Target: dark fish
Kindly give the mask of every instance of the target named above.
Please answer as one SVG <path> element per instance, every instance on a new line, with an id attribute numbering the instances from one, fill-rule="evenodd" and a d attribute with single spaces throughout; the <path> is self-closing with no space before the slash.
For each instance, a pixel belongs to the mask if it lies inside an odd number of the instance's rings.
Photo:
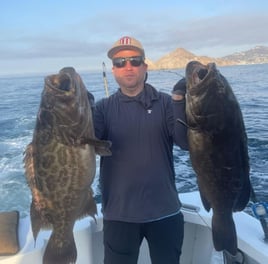
<path id="1" fill-rule="evenodd" d="M 212 208 L 213 212 L 212 223 L 212 230 L 214 246 L 217 251 L 225 250 L 234 255 L 237 253 L 237 239 L 235 226 L 232 215 L 233 212 L 243 210 L 246 206 L 249 200 L 250 194 L 249 161 L 247 143 L 247 137 L 242 115 L 239 104 L 229 84 L 225 78 L 217 69 L 215 64 L 211 63 L 204 65 L 196 61 L 191 61 L 186 67 L 186 81 L 187 85 L 186 104 L 186 111 L 190 157 L 193 168 L 197 175 L 197 180 L 202 201 L 205 208 L 208 212 Z"/>
<path id="2" fill-rule="evenodd" d="M 32 193 L 32 201 L 30 211 L 32 230 L 35 240 L 41 228 L 51 228 L 52 232 L 43 257 L 43 263 L 48 264 L 55 263 L 75 263 L 77 256 L 77 252 L 73 234 L 73 228 L 76 220 L 88 215 L 94 217 L 97 212 L 91 185 L 95 176 L 96 164 L 96 154 L 103 155 L 110 155 L 110 142 L 97 140 L 94 134 L 91 109 L 88 92 L 81 78 L 72 67 L 64 68 L 57 74 L 46 77 L 32 142 L 27 147 L 24 159 L 27 180 Z"/>

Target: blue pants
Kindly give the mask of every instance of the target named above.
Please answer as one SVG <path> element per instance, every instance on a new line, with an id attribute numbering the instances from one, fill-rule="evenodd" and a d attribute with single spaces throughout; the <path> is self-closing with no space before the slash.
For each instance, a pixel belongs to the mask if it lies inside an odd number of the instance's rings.
<path id="1" fill-rule="evenodd" d="M 139 249 L 143 239 L 146 238 L 149 248 L 152 264 L 179 264 L 184 233 L 184 222 L 182 213 L 160 220 L 146 223 L 132 223 L 116 221 L 110 221 L 104 220 L 104 264 L 136 264 L 139 256 Z"/>

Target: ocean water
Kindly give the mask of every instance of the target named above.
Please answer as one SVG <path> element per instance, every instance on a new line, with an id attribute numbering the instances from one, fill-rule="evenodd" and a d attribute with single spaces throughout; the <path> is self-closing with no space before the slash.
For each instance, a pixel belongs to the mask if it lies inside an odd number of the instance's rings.
<path id="1" fill-rule="evenodd" d="M 0 211 L 19 210 L 22 217 L 29 214 L 29 207 L 31 200 L 31 195 L 24 176 L 23 154 L 26 147 L 31 141 L 42 90 L 44 85 L 44 80 L 45 74 L 41 75 L 23 76 L 0 76 L 0 91 L 1 95 L 0 106 Z M 268 73 L 268 64 L 261 65 L 234 66 L 219 68 L 222 74 L 228 79 L 239 102 L 243 114 L 248 137 L 248 142 L 251 171 L 251 179 L 258 199 L 262 201 L 268 201 Z M 174 151 L 176 176 L 176 185 L 179 193 L 197 190 L 196 177 L 192 169 L 188 152 L 181 150 L 175 146 Z M 148 77 L 148 82 L 155 86 L 159 90 L 170 93 L 174 84 L 184 75 L 184 70 L 172 70 L 150 71 Z M 80 72 L 88 90 L 94 94 L 96 100 L 105 97 L 104 81 L 102 71 L 97 72 Z M 118 86 L 113 79 L 111 72 L 107 72 L 107 77 L 109 93 L 116 91 Z M 93 187 L 95 194 L 96 200 L 99 201 L 100 195 L 98 187 L 98 168 Z"/>

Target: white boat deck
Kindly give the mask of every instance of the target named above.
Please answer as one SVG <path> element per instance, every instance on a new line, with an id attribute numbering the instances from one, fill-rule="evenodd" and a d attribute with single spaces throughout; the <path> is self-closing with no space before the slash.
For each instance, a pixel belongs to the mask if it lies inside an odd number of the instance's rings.
<path id="1" fill-rule="evenodd" d="M 207 213 L 203 208 L 198 192 L 180 194 L 180 198 L 184 206 L 183 210 L 185 222 L 185 237 L 182 251 L 181 264 L 198 264 L 202 263 L 213 264 L 218 264 L 223 263 L 221 252 L 215 252 L 212 242 L 211 227 L 211 212 Z M 238 240 L 238 246 L 246 255 L 246 263 L 253 264 L 268 264 L 268 244 L 263 241 L 264 235 L 260 224 L 258 220 L 243 212 L 241 213 L 234 213 L 234 218 L 236 225 Z M 99 264 L 103 263 L 102 227 L 102 216 L 100 212 L 100 205 L 98 205 L 99 214 L 97 218 L 97 224 L 90 216 L 76 222 L 74 230 L 74 234 L 78 253 L 77 264 Z M 0 264 L 32 264 L 42 263 L 42 257 L 46 243 L 50 235 L 51 231 L 41 231 L 35 244 L 32 235 L 29 217 L 20 219 L 19 230 L 19 238 L 21 250 L 15 256 L 4 256 L 0 257 Z M 142 245 L 138 264 L 150 264 L 148 248 L 145 240 Z"/>

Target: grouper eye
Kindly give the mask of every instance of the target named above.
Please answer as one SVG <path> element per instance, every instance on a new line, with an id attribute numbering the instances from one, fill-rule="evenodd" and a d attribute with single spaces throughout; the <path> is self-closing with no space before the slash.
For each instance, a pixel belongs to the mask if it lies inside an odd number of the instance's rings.
<path id="1" fill-rule="evenodd" d="M 198 72 L 198 76 L 201 80 L 204 79 L 205 76 L 207 75 L 208 71 L 207 69 L 200 69 Z"/>

